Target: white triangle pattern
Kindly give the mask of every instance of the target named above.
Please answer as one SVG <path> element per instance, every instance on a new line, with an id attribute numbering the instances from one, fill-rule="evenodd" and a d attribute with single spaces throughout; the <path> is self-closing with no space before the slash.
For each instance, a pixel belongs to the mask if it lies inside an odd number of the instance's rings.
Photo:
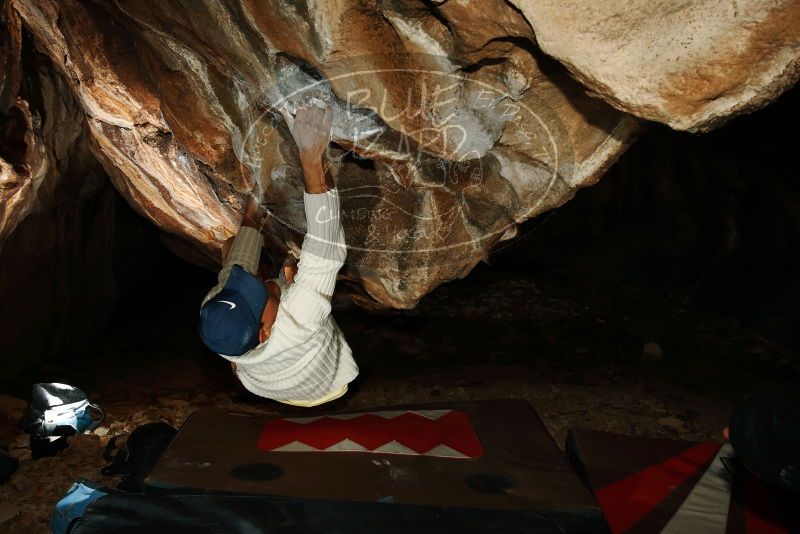
<path id="1" fill-rule="evenodd" d="M 385 419 L 391 419 L 411 412 L 407 411 L 382 411 L 378 412 L 370 412 L 374 415 L 379 416 Z"/>
<path id="2" fill-rule="evenodd" d="M 353 441 L 348 439 L 344 439 L 338 443 L 330 446 L 323 451 L 362 451 L 366 452 L 369 450 L 367 448 Z"/>
<path id="3" fill-rule="evenodd" d="M 426 456 L 443 457 L 454 458 L 469 458 L 464 454 L 459 452 L 443 444 L 440 444 L 423 454 Z"/>
<path id="4" fill-rule="evenodd" d="M 438 445 L 424 453 L 419 453 L 400 443 L 394 440 L 375 449 L 371 450 L 349 439 L 345 439 L 325 449 L 318 449 L 307 444 L 297 441 L 292 442 L 272 450 L 271 452 L 367 452 L 387 454 L 413 455 L 450 458 L 468 458 L 467 456 L 443 444 Z"/>
<path id="5" fill-rule="evenodd" d="M 296 418 L 288 418 L 284 420 L 290 422 L 300 424 L 307 424 L 319 420 L 323 418 L 323 416 L 312 416 L 314 417 Z"/>
<path id="6" fill-rule="evenodd" d="M 341 420 L 349 420 L 357 418 L 363 415 L 366 415 L 366 413 L 353 413 L 351 414 L 340 414 L 332 415 L 328 416 L 329 418 Z"/>
<path id="7" fill-rule="evenodd" d="M 269 452 L 314 452 L 319 450 L 316 448 L 301 442 L 297 441 L 292 442 L 277 448 L 273 449 Z"/>
<path id="8" fill-rule="evenodd" d="M 411 455 L 419 455 L 419 453 L 400 443 L 394 440 L 373 450 L 373 452 L 378 453 L 398 454 Z"/>
<path id="9" fill-rule="evenodd" d="M 412 412 L 432 420 L 437 420 L 445 415 L 450 413 L 453 410 L 445 409 L 441 410 L 416 410 Z"/>
<path id="10" fill-rule="evenodd" d="M 451 412 L 453 410 L 415 410 L 411 411 L 388 411 L 366 412 L 346 414 L 340 414 L 324 416 L 319 416 L 300 418 L 288 418 L 284 420 L 299 424 L 307 424 L 321 419 L 325 417 L 341 420 L 349 420 L 354 419 L 363 415 L 374 415 L 382 417 L 386 419 L 391 419 L 409 413 L 413 413 L 432 420 L 437 420 L 443 416 Z"/>

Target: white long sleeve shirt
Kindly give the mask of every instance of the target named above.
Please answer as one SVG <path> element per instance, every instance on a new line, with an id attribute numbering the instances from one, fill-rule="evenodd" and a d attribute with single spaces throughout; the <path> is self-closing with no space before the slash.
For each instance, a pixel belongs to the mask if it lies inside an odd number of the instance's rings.
<path id="1" fill-rule="evenodd" d="M 322 194 L 304 194 L 307 228 L 294 281 L 282 292 L 277 314 L 268 339 L 241 356 L 222 356 L 236 364 L 236 374 L 245 388 L 257 395 L 295 405 L 312 406 L 335 399 L 346 392 L 347 386 L 358 374 L 358 368 L 343 334 L 331 316 L 331 299 L 336 281 L 337 273 L 344 263 L 347 253 L 340 216 L 340 202 L 338 190 L 334 189 Z M 257 231 L 244 227 L 241 231 Z"/>

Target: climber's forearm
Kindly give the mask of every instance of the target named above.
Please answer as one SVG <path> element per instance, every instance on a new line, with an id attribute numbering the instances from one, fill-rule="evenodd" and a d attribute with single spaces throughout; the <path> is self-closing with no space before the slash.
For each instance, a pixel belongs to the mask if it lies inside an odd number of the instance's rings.
<path id="1" fill-rule="evenodd" d="M 315 151 L 301 152 L 300 156 L 301 164 L 304 176 L 305 188 L 306 193 L 313 194 L 323 193 L 334 188 L 335 184 L 330 176 L 327 177 L 323 167 L 321 154 Z"/>

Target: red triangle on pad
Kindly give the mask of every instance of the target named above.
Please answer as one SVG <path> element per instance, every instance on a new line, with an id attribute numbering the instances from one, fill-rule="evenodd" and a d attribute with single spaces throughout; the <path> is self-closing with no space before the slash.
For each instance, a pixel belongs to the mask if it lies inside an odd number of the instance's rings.
<path id="1" fill-rule="evenodd" d="M 679 485 L 699 470 L 706 467 L 722 446 L 718 443 L 700 443 L 665 461 L 642 470 L 630 476 L 601 488 L 596 491 L 596 498 L 613 533 L 617 534 L 625 532 L 648 514 Z"/>

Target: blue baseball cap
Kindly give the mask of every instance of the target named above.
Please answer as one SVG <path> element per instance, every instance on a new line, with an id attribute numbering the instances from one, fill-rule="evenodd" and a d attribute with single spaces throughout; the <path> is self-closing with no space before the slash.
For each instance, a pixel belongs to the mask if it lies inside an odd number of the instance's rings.
<path id="1" fill-rule="evenodd" d="M 251 274 L 239 265 L 234 265 L 223 289 L 203 306 L 200 311 L 199 333 L 204 343 L 214 352 L 228 356 L 239 356 L 258 345 L 258 337 L 263 311 L 268 299 L 268 294 L 264 285 L 260 279 Z"/>

